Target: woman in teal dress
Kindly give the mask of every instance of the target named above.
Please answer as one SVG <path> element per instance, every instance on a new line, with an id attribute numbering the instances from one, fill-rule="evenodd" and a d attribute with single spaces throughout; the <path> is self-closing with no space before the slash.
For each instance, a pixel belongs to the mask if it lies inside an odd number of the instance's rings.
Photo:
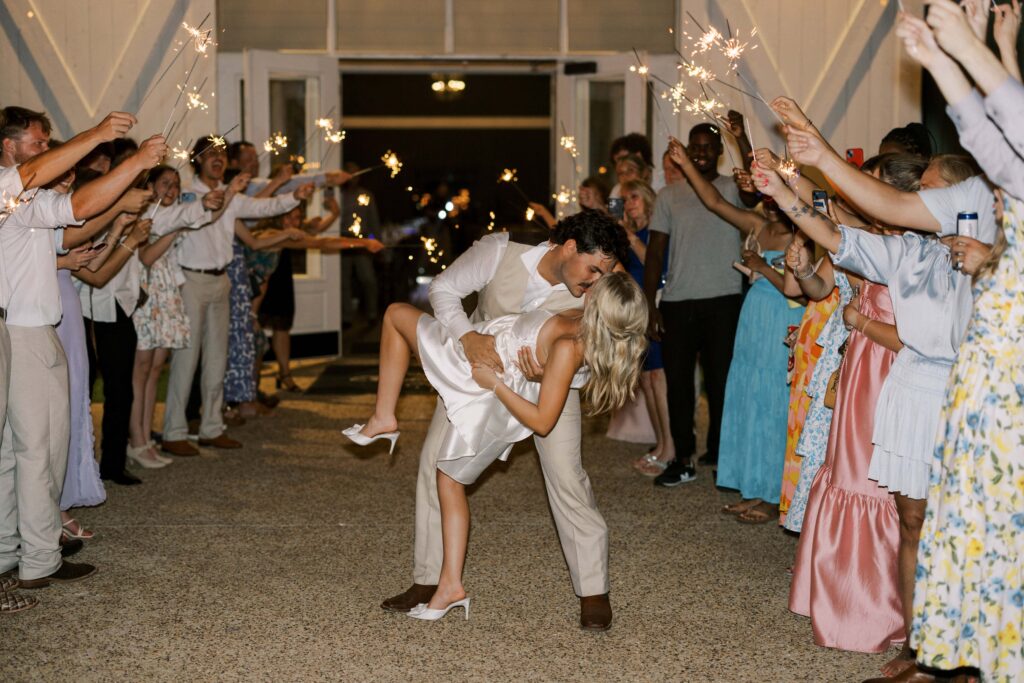
<path id="1" fill-rule="evenodd" d="M 741 265 L 750 271 L 751 287 L 745 298 L 738 325 L 725 396 L 720 439 L 717 486 L 740 490 L 743 500 L 722 510 L 746 523 L 762 523 L 777 518 L 785 452 L 789 391 L 787 383 L 788 349 L 784 343 L 790 326 L 798 326 L 803 313 L 803 305 L 790 300 L 783 294 L 784 282 L 782 267 L 771 264 L 780 261 L 793 236 L 792 226 L 770 205 L 766 205 L 764 214 L 734 206 L 724 199 L 713 184 L 703 177 L 689 159 L 682 144 L 674 139 L 670 145 L 670 156 L 679 164 L 698 197 L 707 208 L 740 230 L 745 236 Z"/>

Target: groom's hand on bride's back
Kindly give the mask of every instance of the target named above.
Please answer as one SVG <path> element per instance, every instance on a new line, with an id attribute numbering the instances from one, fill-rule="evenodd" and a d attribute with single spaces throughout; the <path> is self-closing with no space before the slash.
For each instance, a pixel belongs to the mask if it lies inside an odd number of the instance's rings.
<path id="1" fill-rule="evenodd" d="M 496 350 L 494 335 L 483 335 L 473 330 L 463 335 L 460 339 L 466 358 L 471 364 L 488 366 L 499 374 L 504 372 L 503 364 Z"/>

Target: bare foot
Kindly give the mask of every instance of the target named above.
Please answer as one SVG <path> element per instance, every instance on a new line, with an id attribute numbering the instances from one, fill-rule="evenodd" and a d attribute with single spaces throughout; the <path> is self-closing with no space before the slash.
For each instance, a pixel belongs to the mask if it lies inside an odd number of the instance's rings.
<path id="1" fill-rule="evenodd" d="M 461 583 L 455 586 L 449 586 L 439 585 L 427 606 L 431 609 L 444 609 L 453 603 L 466 598 L 466 593 L 464 588 Z"/>
<path id="2" fill-rule="evenodd" d="M 915 659 L 915 655 L 909 644 L 905 642 L 897 656 L 884 664 L 881 668 L 882 673 L 886 676 L 891 677 L 897 676 L 913 664 Z"/>
<path id="3" fill-rule="evenodd" d="M 397 419 L 393 415 L 381 417 L 375 415 L 370 417 L 366 425 L 359 432 L 366 437 L 372 437 L 384 433 L 396 431 L 398 427 Z"/>

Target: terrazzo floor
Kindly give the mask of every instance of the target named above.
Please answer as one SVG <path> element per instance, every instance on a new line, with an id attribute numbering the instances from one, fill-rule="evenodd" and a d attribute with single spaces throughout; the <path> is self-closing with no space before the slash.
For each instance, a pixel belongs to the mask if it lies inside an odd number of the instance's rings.
<path id="1" fill-rule="evenodd" d="M 787 611 L 788 574 L 797 542 L 771 525 L 743 526 L 717 512 L 736 496 L 716 489 L 706 468 L 695 482 L 672 490 L 658 489 L 628 466 L 646 447 L 607 440 L 604 418 L 585 422 L 584 461 L 611 532 L 610 558 L 614 625 L 606 634 L 583 633 L 577 628 L 578 608 L 547 506 L 538 463 L 529 446 L 519 447 L 507 465 L 494 467 L 470 495 L 473 526 L 464 584 L 474 600 L 469 622 L 454 614 L 432 625 L 380 610 L 380 601 L 410 585 L 416 460 L 434 403 L 430 396 L 404 397 L 398 409 L 403 431 L 396 454 L 347 446 L 337 430 L 369 414 L 370 395 L 314 399 L 290 394 L 273 415 L 231 431 L 247 446 L 241 451 L 204 450 L 200 458 L 180 459 L 163 470 L 141 472 L 144 486 L 111 488 L 107 504 L 77 514 L 98 536 L 75 558 L 100 567 L 92 579 L 31 592 L 43 602 L 38 608 L 0 618 L 0 680 L 7 681 L 630 681 L 857 681 L 874 675 L 888 656 L 838 652 L 814 646 L 808 621 Z M 300 384 L 311 384 L 317 368 L 296 372 Z"/>

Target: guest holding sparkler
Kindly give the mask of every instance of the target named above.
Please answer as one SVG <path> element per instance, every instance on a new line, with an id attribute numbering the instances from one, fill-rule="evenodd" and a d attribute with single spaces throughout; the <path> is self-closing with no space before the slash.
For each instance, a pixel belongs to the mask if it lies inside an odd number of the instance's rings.
<path id="1" fill-rule="evenodd" d="M 663 341 L 673 352 L 664 356 L 671 431 L 677 456 L 655 480 L 655 485 L 672 487 L 694 480 L 696 475 L 693 459 L 695 455 L 694 414 L 696 406 L 692 382 L 699 355 L 707 390 L 709 406 L 708 448 L 704 463 L 717 464 L 725 388 L 742 298 L 741 276 L 731 265 L 741 248 L 741 233 L 704 206 L 689 182 L 665 186 L 659 193 L 651 221 L 645 266 L 644 289 L 651 310 L 650 321 L 652 339 Z M 730 205 L 739 206 L 739 191 L 731 178 L 720 176 L 716 170 L 723 148 L 717 128 L 708 124 L 700 124 L 691 129 L 687 148 L 692 162 L 703 178 L 714 185 Z M 668 272 L 660 305 L 656 303 L 656 295 L 661 286 L 666 252 L 668 256 Z"/>
<path id="2" fill-rule="evenodd" d="M 577 203 L 581 211 L 591 210 L 608 213 L 609 195 L 610 190 L 601 178 L 595 175 L 584 179 L 577 190 Z M 551 230 L 557 224 L 558 220 L 545 205 L 531 201 L 529 205 Z"/>
<path id="3" fill-rule="evenodd" d="M 141 171 L 154 167 L 167 150 L 162 137 L 148 139 L 136 154 L 106 176 L 87 184 L 69 196 L 42 189 L 9 216 L 0 230 L 0 257 L 6 276 L 0 284 L 0 306 L 6 309 L 11 354 L 4 354 L 5 363 L 10 362 L 10 395 L 19 398 L 8 406 L 4 440 L 0 450 L 0 487 L 5 493 L 0 499 L 0 572 L 10 575 L 17 566 L 24 587 L 44 587 L 52 582 L 83 579 L 96 571 L 91 565 L 62 563 L 59 548 L 61 533 L 58 509 L 69 444 L 69 396 L 67 360 L 54 328 L 62 316 L 56 265 L 56 236 L 49 228 L 78 224 L 112 204 Z M 0 166 L 9 167 L 26 162 L 47 150 L 50 125 L 45 115 L 10 106 L 3 111 L 4 126 L 0 132 Z M 82 156 L 73 150 L 66 170 Z"/>
<path id="4" fill-rule="evenodd" d="M 724 398 L 719 451 L 718 486 L 739 490 L 743 500 L 724 509 L 743 523 L 765 523 L 777 515 L 785 448 L 788 395 L 786 384 L 788 353 L 784 343 L 789 327 L 798 323 L 803 313 L 803 307 L 785 298 L 783 274 L 774 267 L 772 260 L 783 255 L 793 238 L 792 225 L 776 212 L 760 213 L 739 208 L 725 200 L 717 188 L 700 173 L 679 141 L 673 139 L 670 144 L 671 157 L 681 168 L 700 201 L 716 215 L 729 223 L 728 230 L 737 229 L 748 237 L 742 263 L 759 276 L 745 298 L 740 315 Z"/>
<path id="5" fill-rule="evenodd" d="M 1022 558 L 1024 551 L 1021 438 L 1024 433 L 1021 381 L 1024 315 L 1021 278 L 1024 262 L 1021 198 L 1024 194 L 1024 144 L 1017 119 L 1024 101 L 1015 51 L 1019 4 L 997 6 L 997 35 L 1000 22 L 1013 22 L 1013 37 L 999 44 L 1003 65 L 971 31 L 960 8 L 953 1 L 931 1 L 927 21 L 904 15 L 897 30 L 911 56 L 931 72 L 947 101 L 962 144 L 975 155 L 992 181 L 1003 186 L 1002 228 L 989 258 L 979 265 L 967 245 L 977 241 L 961 235 L 951 240 L 953 262 L 973 276 L 977 297 L 966 338 L 961 346 L 946 393 L 933 455 L 927 505 L 917 564 L 910 644 L 916 648 L 917 664 L 895 680 L 931 681 L 948 679 L 960 666 L 978 670 L 982 681 L 1016 681 L 1024 677 L 1024 650 L 1021 646 L 1021 626 L 1024 614 Z M 977 85 L 975 91 L 963 72 Z"/>
<path id="6" fill-rule="evenodd" d="M 173 351 L 171 365 L 162 449 L 174 455 L 185 456 L 199 455 L 197 449 L 188 443 L 185 407 L 194 372 L 202 356 L 202 421 L 199 434 L 199 445 L 220 448 L 239 448 L 242 444 L 226 435 L 222 414 L 224 381 L 228 351 L 230 283 L 226 275 L 226 267 L 232 261 L 236 219 L 257 218 L 277 215 L 289 210 L 313 193 L 312 183 L 298 187 L 293 194 L 260 200 L 236 193 L 220 217 L 200 230 L 186 233 L 178 251 L 179 261 L 186 279 L 182 292 L 193 341 L 189 347 Z M 212 191 L 223 191 L 226 187 L 222 181 L 227 165 L 227 154 L 209 138 L 203 138 L 193 147 L 192 164 L 197 177 L 190 190 L 200 198 Z"/>

